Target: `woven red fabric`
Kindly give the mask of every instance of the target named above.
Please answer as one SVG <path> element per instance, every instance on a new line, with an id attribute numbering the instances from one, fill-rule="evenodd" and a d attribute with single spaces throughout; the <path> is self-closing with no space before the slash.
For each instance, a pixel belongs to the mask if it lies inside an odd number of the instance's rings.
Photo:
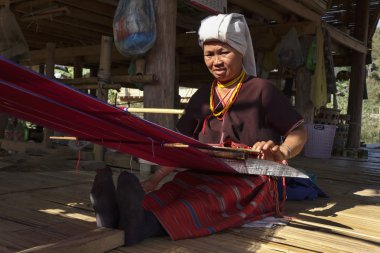
<path id="1" fill-rule="evenodd" d="M 263 176 L 236 175 L 220 174 L 207 174 L 187 171 L 178 173 L 172 181 L 162 186 L 159 190 L 152 192 L 145 197 L 144 202 L 144 208 L 153 212 L 159 220 L 170 236 L 174 240 L 198 237 L 208 235 L 229 228 L 239 226 L 249 221 L 257 220 L 275 214 L 274 188 L 273 182 L 269 177 Z"/>
<path id="2" fill-rule="evenodd" d="M 80 140 L 87 140 L 121 152 L 130 154 L 135 156 L 161 165 L 173 167 L 183 167 L 204 170 L 217 170 L 231 173 L 235 170 L 222 162 L 212 158 L 207 154 L 193 147 L 185 148 L 168 148 L 163 145 L 167 143 L 182 143 L 197 147 L 202 147 L 207 145 L 181 134 L 147 121 L 81 92 L 73 88 L 41 75 L 5 59 L 0 56 L 0 111 L 14 116 L 76 137 Z"/>

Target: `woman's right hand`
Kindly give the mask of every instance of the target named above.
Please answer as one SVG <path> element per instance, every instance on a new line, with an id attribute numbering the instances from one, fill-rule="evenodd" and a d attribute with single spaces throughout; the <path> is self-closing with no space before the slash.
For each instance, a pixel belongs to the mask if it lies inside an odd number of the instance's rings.
<path id="1" fill-rule="evenodd" d="M 288 149 L 281 148 L 281 146 L 277 145 L 271 140 L 267 141 L 260 141 L 255 143 L 252 147 L 252 149 L 258 152 L 260 152 L 259 158 L 262 159 L 274 161 L 283 163 L 284 161 L 290 157 L 290 151 L 288 151 Z"/>
<path id="2" fill-rule="evenodd" d="M 171 167 L 161 166 L 154 174 L 154 175 L 147 180 L 141 183 L 143 188 L 145 192 L 149 192 L 155 190 L 157 187 L 159 183 L 165 177 L 171 172 L 176 169 L 174 168 L 176 167 Z"/>

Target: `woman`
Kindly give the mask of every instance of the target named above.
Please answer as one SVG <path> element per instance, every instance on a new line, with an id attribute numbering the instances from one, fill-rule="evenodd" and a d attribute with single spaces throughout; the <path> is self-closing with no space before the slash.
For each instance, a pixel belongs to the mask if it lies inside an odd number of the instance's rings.
<path id="1" fill-rule="evenodd" d="M 199 41 L 204 53 L 204 61 L 210 72 L 216 78 L 214 82 L 199 89 L 190 100 L 183 117 L 179 120 L 177 127 L 180 132 L 206 143 L 219 144 L 234 143 L 247 145 L 260 152 L 263 159 L 282 162 L 298 154 L 306 141 L 306 133 L 301 115 L 294 111 L 289 101 L 273 86 L 267 81 L 256 78 L 254 53 L 248 27 L 243 16 L 239 14 L 229 14 L 209 17 L 203 20 L 199 32 Z M 148 181 L 144 182 L 142 189 L 138 180 L 131 174 L 124 172 L 119 176 L 116 196 L 109 169 L 97 174 L 92 192 L 94 207 L 102 226 L 117 227 L 125 230 L 126 245 L 131 245 L 151 236 L 168 233 L 173 240 L 198 237 L 210 234 L 268 216 L 276 214 L 275 180 L 267 176 L 212 174 L 188 171 L 178 173 L 172 181 L 155 190 L 158 184 L 173 168 L 161 167 Z M 282 137 L 286 138 L 282 144 Z M 144 191 L 149 193 L 144 196 Z"/>

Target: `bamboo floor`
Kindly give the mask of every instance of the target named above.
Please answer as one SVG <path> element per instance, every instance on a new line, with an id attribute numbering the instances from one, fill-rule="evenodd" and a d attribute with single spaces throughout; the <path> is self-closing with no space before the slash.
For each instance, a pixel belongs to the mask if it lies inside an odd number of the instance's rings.
<path id="1" fill-rule="evenodd" d="M 330 197 L 311 201 L 287 202 L 285 214 L 293 219 L 288 225 L 268 229 L 262 228 L 236 228 L 207 237 L 176 241 L 171 241 L 167 236 L 148 239 L 133 247 L 122 247 L 109 251 L 110 253 L 175 252 L 187 253 L 194 252 L 361 252 L 380 252 L 380 149 L 370 151 L 368 160 L 351 160 L 338 158 L 330 159 L 316 159 L 300 157 L 291 161 L 291 165 L 305 170 L 316 175 L 318 184 Z M 14 160 L 24 166 L 15 166 L 8 160 L 0 159 L 0 253 L 15 252 L 37 246 L 56 242 L 96 229 L 94 214 L 89 201 L 89 193 L 94 175 L 94 171 L 75 170 L 75 161 L 63 161 L 55 158 L 47 160 L 42 157 L 32 158 L 21 157 Z"/>

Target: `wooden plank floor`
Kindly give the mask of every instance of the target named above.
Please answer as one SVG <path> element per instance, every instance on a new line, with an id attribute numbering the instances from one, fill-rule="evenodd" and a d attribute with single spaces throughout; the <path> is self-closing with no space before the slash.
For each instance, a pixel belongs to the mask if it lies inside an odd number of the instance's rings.
<path id="1" fill-rule="evenodd" d="M 286 214 L 294 219 L 287 226 L 270 229 L 237 228 L 203 238 L 177 241 L 171 241 L 168 237 L 152 238 L 132 247 L 123 247 L 110 251 L 111 253 L 168 252 L 380 252 L 380 171 L 380 150 L 374 150 L 367 161 L 340 159 L 313 159 L 300 157 L 293 161 L 291 165 L 305 170 L 316 175 L 318 184 L 329 194 L 331 198 L 314 201 L 287 202 Z M 0 252 L 12 252 L 54 242 L 92 230 L 96 228 L 94 215 L 88 198 L 94 171 L 75 171 L 75 161 L 63 161 L 56 158 L 49 159 L 42 157 L 27 157 L 23 156 L 14 158 L 0 156 L 0 237 Z"/>

